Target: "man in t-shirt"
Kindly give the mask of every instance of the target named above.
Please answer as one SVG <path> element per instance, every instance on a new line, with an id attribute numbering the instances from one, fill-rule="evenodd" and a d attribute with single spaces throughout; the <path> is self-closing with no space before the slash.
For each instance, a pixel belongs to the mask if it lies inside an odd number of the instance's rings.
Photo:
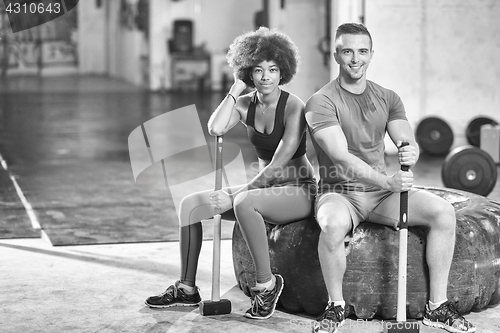
<path id="1" fill-rule="evenodd" d="M 426 255 L 430 282 L 429 299 L 423 320 L 424 324 L 445 329 L 451 332 L 475 332 L 475 327 L 463 317 L 447 299 L 448 277 L 454 251 L 456 219 L 453 206 L 445 200 L 427 191 L 413 189 L 413 175 L 411 171 L 398 171 L 392 175 L 386 175 L 384 156 L 384 139 L 386 131 L 398 148 L 399 164 L 411 167 L 418 161 L 419 151 L 412 129 L 407 120 L 403 103 L 396 93 L 366 79 L 366 72 L 373 56 L 371 35 L 362 24 L 349 23 L 339 26 L 336 33 L 334 58 L 339 65 L 339 76 L 323 87 L 310 98 L 305 109 L 307 121 L 318 160 L 320 178 L 315 210 L 317 220 L 321 228 L 318 251 L 323 274 L 329 296 L 329 302 L 323 314 L 318 317 L 314 331 L 324 330 L 334 332 L 345 323 L 345 303 L 342 292 L 342 284 L 346 267 L 345 238 L 360 222 L 368 221 L 398 228 L 400 192 L 409 191 L 409 226 L 427 226 L 429 230 L 426 246 Z M 409 142 L 407 146 L 402 147 L 401 142 Z M 392 66 L 401 66 L 395 62 Z"/>

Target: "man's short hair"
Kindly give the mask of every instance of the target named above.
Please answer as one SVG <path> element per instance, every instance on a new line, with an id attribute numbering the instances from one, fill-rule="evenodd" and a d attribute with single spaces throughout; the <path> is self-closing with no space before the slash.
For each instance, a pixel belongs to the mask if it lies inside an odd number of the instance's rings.
<path id="1" fill-rule="evenodd" d="M 336 41 L 335 45 L 337 45 L 337 41 L 341 36 L 346 34 L 361 35 L 366 35 L 369 37 L 370 41 L 370 49 L 372 49 L 373 45 L 373 43 L 371 35 L 367 28 L 362 24 L 358 23 L 344 23 L 337 28 L 336 32 L 335 41 Z"/>

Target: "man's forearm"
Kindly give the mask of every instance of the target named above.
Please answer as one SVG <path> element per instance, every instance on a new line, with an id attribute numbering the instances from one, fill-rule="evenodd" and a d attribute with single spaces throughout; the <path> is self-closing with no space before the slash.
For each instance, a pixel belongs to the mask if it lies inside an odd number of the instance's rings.
<path id="1" fill-rule="evenodd" d="M 371 185 L 386 189 L 388 188 L 388 176 L 376 171 L 362 160 L 359 158 L 347 152 L 342 158 L 333 160 L 342 175 L 346 178 L 350 179 L 354 179 L 358 181 L 367 185 Z"/>

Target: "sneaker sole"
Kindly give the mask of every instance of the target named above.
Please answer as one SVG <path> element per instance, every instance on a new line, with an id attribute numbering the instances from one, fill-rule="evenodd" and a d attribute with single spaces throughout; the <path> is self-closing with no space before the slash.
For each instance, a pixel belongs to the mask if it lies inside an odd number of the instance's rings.
<path id="1" fill-rule="evenodd" d="M 167 305 L 158 305 L 148 304 L 146 301 L 145 303 L 146 305 L 151 308 L 161 308 L 180 307 L 194 307 L 199 305 L 199 303 L 194 303 L 190 304 L 184 303 L 174 303 Z"/>
<path id="2" fill-rule="evenodd" d="M 444 329 L 449 332 L 456 333 L 472 333 L 476 332 L 476 327 L 471 330 L 464 331 L 450 326 L 446 324 L 439 322 L 435 322 L 430 320 L 426 318 L 424 318 L 422 322 L 423 322 L 423 324 L 433 328 L 439 328 Z"/>
<path id="3" fill-rule="evenodd" d="M 264 317 L 257 317 L 253 316 L 249 313 L 245 313 L 245 317 L 247 318 L 261 320 L 268 319 L 274 314 L 275 308 L 281 294 L 284 287 L 284 279 L 279 275 L 282 281 L 280 290 L 278 291 L 278 295 L 276 298 L 275 302 L 274 302 L 272 310 L 270 314 Z"/>

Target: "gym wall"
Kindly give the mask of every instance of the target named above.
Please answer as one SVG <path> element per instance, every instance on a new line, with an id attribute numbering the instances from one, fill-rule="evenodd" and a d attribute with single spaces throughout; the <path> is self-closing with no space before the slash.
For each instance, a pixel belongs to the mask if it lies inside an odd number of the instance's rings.
<path id="1" fill-rule="evenodd" d="M 500 65 L 496 56 L 500 51 L 500 2 L 495 0 L 371 0 L 366 2 L 365 22 L 372 34 L 375 52 L 370 68 L 369 78 L 397 92 L 404 101 L 410 121 L 414 127 L 425 117 L 436 116 L 443 118 L 452 128 L 455 138 L 452 148 L 468 143 L 465 137 L 466 127 L 472 118 L 483 115 L 500 120 Z"/>

